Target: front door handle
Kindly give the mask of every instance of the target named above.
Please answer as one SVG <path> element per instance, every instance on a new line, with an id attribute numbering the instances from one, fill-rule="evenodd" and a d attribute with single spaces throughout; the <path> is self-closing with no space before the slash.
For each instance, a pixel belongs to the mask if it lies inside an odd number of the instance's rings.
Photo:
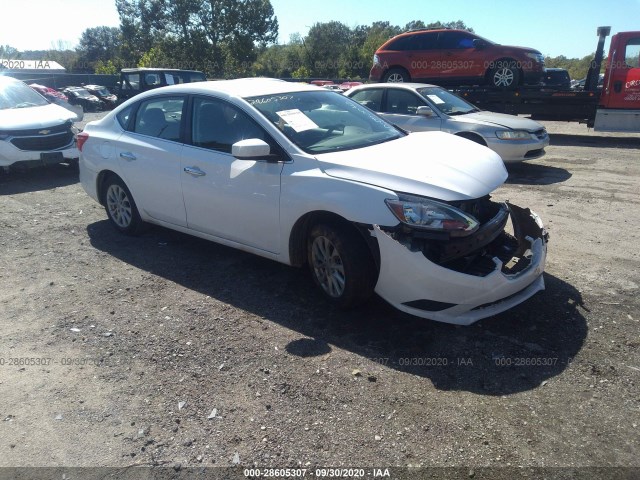
<path id="1" fill-rule="evenodd" d="M 137 157 L 133 154 L 129 152 L 122 152 L 118 155 L 123 159 L 131 161 L 136 160 Z"/>
<path id="2" fill-rule="evenodd" d="M 614 81 L 614 89 L 615 93 L 620 93 L 622 90 L 622 81 Z"/>
<path id="3" fill-rule="evenodd" d="M 197 167 L 185 167 L 183 171 L 194 176 L 205 176 L 206 174 L 205 172 L 201 170 Z"/>

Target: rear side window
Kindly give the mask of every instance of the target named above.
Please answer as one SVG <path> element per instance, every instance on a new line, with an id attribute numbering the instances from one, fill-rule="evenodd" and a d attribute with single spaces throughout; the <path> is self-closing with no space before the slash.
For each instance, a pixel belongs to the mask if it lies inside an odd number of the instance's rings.
<path id="1" fill-rule="evenodd" d="M 139 73 L 132 73 L 130 74 L 124 74 L 123 76 L 122 87 L 121 85 L 122 90 L 131 90 L 138 91 L 140 88 L 140 77 Z"/>
<path id="2" fill-rule="evenodd" d="M 183 97 L 160 97 L 141 102 L 136 114 L 133 131 L 137 133 L 167 140 L 176 141 L 180 141 L 180 134 L 182 117 L 182 113 L 185 102 Z"/>
<path id="3" fill-rule="evenodd" d="M 436 48 L 437 40 L 437 34 L 432 32 L 428 32 L 424 33 L 417 33 L 400 37 L 392 42 L 385 50 L 405 51 L 428 50 Z"/>
<path id="4" fill-rule="evenodd" d="M 116 118 L 122 128 L 126 130 L 128 128 L 129 122 L 130 117 L 131 119 L 131 114 L 133 107 L 134 106 L 130 106 L 120 111 L 116 116 Z"/>
<path id="5" fill-rule="evenodd" d="M 365 89 L 367 90 L 362 90 L 354 94 L 351 98 L 366 107 L 379 113 L 382 109 L 382 103 L 383 89 Z"/>

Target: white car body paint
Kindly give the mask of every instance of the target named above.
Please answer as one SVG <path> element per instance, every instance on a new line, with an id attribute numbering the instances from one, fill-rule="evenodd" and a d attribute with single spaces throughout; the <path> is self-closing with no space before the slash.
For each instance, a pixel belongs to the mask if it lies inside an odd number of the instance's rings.
<path id="1" fill-rule="evenodd" d="M 380 270 L 375 292 L 396 308 L 419 317 L 465 325 L 505 310 L 523 301 L 544 287 L 542 276 L 546 255 L 544 238 L 531 239 L 532 262 L 528 267 L 514 275 L 503 274 L 499 267 L 484 277 L 465 274 L 434 264 L 420 252 L 411 251 L 384 231 L 395 228 L 399 222 L 384 201 L 397 198 L 400 192 L 448 202 L 474 200 L 488 195 L 505 181 L 507 173 L 501 158 L 490 149 L 446 133 L 416 133 L 362 148 L 314 155 L 297 148 L 281 131 L 238 95 L 250 95 L 322 90 L 314 87 L 258 79 L 188 84 L 150 91 L 135 97 L 99 121 L 90 123 L 85 128 L 88 138 L 81 153 L 80 178 L 83 187 L 92 198 L 100 202 L 97 184 L 100 172 L 108 170 L 121 177 L 131 190 L 143 220 L 263 256 L 287 264 L 293 263 L 290 253 L 290 238 L 296 222 L 311 212 L 330 212 L 350 222 L 368 226 L 380 250 Z M 288 160 L 275 162 L 234 158 L 231 154 L 127 132 L 117 122 L 115 115 L 128 105 L 162 94 L 169 89 L 174 94 L 206 95 L 226 100 L 251 115 L 287 153 Z M 404 305 L 419 299 L 456 304 L 451 308 L 436 313 Z M 531 213 L 542 233 L 542 223 Z M 493 302 L 499 303 L 483 308 L 475 308 Z"/>

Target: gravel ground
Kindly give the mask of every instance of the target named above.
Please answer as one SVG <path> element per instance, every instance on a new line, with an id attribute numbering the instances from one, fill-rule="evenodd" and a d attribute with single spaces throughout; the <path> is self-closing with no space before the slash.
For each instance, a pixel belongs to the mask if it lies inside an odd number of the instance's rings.
<path id="1" fill-rule="evenodd" d="M 343 313 L 328 306 L 312 285 L 309 273 L 158 227 L 137 238 L 122 237 L 109 226 L 103 209 L 87 196 L 78 183 L 77 167 L 62 165 L 0 175 L 0 466 L 128 466 L 132 465 L 282 467 L 416 466 L 477 468 L 502 466 L 551 467 L 640 467 L 640 338 L 639 279 L 640 135 L 597 134 L 580 125 L 546 122 L 553 139 L 545 157 L 510 168 L 510 180 L 493 195 L 536 210 L 545 222 L 551 234 L 545 290 L 513 310 L 464 328 L 408 317 L 376 299 L 362 309 Z"/>

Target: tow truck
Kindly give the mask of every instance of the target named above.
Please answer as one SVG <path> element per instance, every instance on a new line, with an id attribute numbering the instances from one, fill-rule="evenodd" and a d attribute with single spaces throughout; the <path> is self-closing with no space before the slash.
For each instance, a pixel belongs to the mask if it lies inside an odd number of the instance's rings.
<path id="1" fill-rule="evenodd" d="M 573 121 L 584 123 L 595 131 L 610 132 L 640 132 L 640 31 L 622 32 L 612 35 L 609 53 L 605 65 L 604 81 L 602 87 L 598 88 L 599 75 L 604 56 L 604 46 L 606 37 L 610 35 L 611 27 L 598 27 L 597 32 L 599 39 L 595 55 L 587 73 L 584 89 L 580 91 L 571 91 L 529 87 L 523 87 L 513 91 L 499 90 L 481 87 L 459 87 L 451 90 L 482 109 L 509 114 L 528 114 L 537 119 Z"/>

